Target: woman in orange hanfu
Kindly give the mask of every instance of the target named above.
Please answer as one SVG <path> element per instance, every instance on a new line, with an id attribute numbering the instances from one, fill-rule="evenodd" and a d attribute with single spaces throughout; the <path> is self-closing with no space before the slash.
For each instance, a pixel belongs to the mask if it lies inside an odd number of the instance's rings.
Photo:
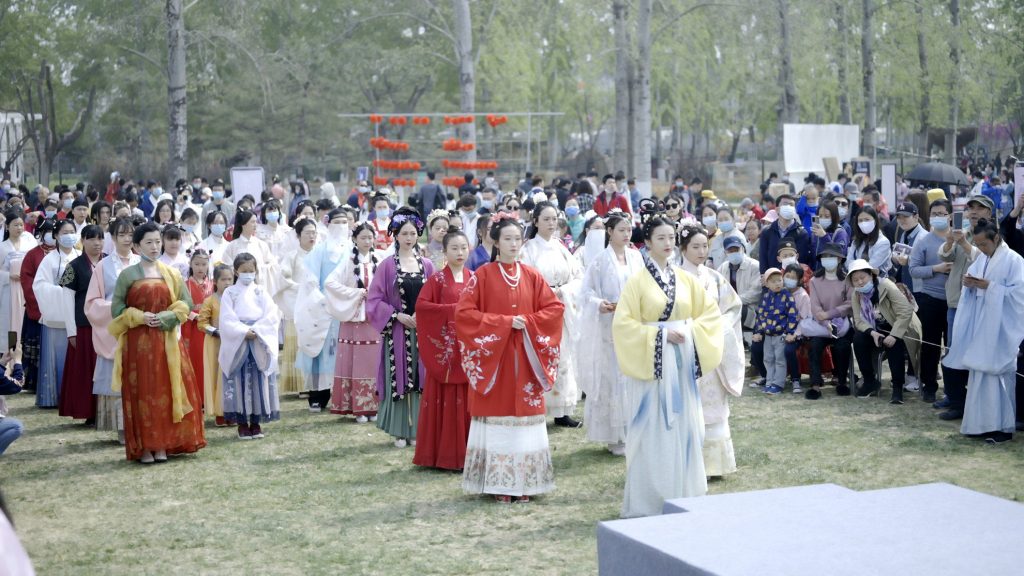
<path id="1" fill-rule="evenodd" d="M 159 262 L 161 244 L 159 228 L 152 222 L 134 229 L 133 244 L 141 259 L 140 263 L 124 269 L 118 278 L 113 297 L 111 311 L 113 319 L 107 330 L 119 340 L 115 354 L 113 389 L 121 391 L 124 417 L 126 457 L 146 464 L 165 461 L 168 454 L 195 452 L 206 445 L 199 394 L 192 367 L 176 329 L 189 315 L 192 304 L 179 272 Z"/>
<path id="2" fill-rule="evenodd" d="M 557 375 L 564 307 L 538 271 L 517 261 L 522 244 L 522 229 L 515 215 L 502 213 L 495 216 L 490 234 L 497 244 L 491 262 L 478 269 L 462 296 L 456 310 L 456 330 L 464 368 L 469 384 L 468 403 L 471 420 L 463 478 L 465 492 L 495 495 L 498 502 L 528 502 L 531 496 L 554 490 L 554 476 L 546 428 L 544 392 L 550 389 Z"/>

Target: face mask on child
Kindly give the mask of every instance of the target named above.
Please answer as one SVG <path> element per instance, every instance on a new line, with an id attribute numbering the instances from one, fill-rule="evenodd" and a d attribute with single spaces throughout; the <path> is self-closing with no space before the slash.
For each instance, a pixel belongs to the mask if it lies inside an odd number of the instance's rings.
<path id="1" fill-rule="evenodd" d="M 783 281 L 785 289 L 791 290 L 796 289 L 798 282 L 796 279 L 786 277 Z"/>
<path id="2" fill-rule="evenodd" d="M 247 286 L 253 283 L 255 279 L 256 275 L 255 273 L 239 273 L 239 282 L 243 285 Z"/>

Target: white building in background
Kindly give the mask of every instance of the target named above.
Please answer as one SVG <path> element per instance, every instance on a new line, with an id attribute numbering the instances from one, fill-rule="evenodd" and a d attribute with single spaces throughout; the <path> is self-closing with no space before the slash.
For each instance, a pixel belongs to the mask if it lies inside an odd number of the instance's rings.
<path id="1" fill-rule="evenodd" d="M 10 155 L 14 153 L 24 135 L 23 121 L 24 117 L 21 113 L 0 110 L 0 168 L 6 165 Z M 29 146 L 27 142 L 21 153 L 10 168 L 10 177 L 17 182 L 24 182 L 24 163 L 25 151 Z"/>

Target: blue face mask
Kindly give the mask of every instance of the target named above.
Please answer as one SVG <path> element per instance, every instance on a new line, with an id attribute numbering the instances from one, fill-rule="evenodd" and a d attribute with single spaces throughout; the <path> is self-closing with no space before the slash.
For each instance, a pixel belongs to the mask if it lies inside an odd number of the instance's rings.
<path id="1" fill-rule="evenodd" d="M 862 294 L 866 294 L 870 293 L 873 289 L 873 283 L 870 282 L 862 286 L 856 288 L 856 291 Z"/>
<path id="2" fill-rule="evenodd" d="M 929 221 L 931 228 L 935 230 L 942 231 L 947 230 L 950 226 L 948 217 L 944 216 L 940 216 L 936 217 L 931 217 Z"/>
<path id="3" fill-rule="evenodd" d="M 44 214 L 46 219 L 51 219 L 55 217 L 57 212 L 55 211 L 57 210 L 45 210 Z"/>
<path id="4" fill-rule="evenodd" d="M 74 247 L 78 240 L 77 238 L 77 234 L 64 234 L 59 236 L 59 242 L 61 246 L 66 248 L 70 248 Z"/>
<path id="5" fill-rule="evenodd" d="M 277 223 L 280 218 L 280 212 L 266 212 L 266 219 L 268 223 Z"/>
<path id="6" fill-rule="evenodd" d="M 376 218 L 379 220 L 387 219 L 390 215 L 390 210 L 388 209 L 384 209 L 386 210 L 375 210 Z"/>
<path id="7" fill-rule="evenodd" d="M 224 191 L 216 190 L 217 191 L 212 191 L 212 198 L 215 200 L 222 200 L 225 196 L 225 195 Z"/>
<path id="8" fill-rule="evenodd" d="M 191 234 L 194 230 L 194 225 L 186 224 L 182 224 L 182 228 L 183 228 L 185 232 Z"/>
<path id="9" fill-rule="evenodd" d="M 145 261 L 150 263 L 156 261 L 156 258 L 152 258 L 145 254 L 140 252 L 140 256 L 141 260 Z"/>
<path id="10" fill-rule="evenodd" d="M 565 210 L 566 215 L 571 218 L 573 218 L 579 215 L 580 209 L 578 206 L 568 206 Z"/>
<path id="11" fill-rule="evenodd" d="M 492 200 L 482 200 L 481 203 L 482 208 L 489 210 L 492 210 L 494 206 L 494 201 Z"/>
<path id="12" fill-rule="evenodd" d="M 255 280 L 256 274 L 254 273 L 239 273 L 239 283 L 246 286 L 252 284 Z"/>
<path id="13" fill-rule="evenodd" d="M 223 224 L 212 224 L 210 227 L 210 232 L 216 236 L 223 236 L 226 230 L 226 226 Z"/>
<path id="14" fill-rule="evenodd" d="M 838 267 L 838 258 L 834 257 L 825 257 L 821 259 L 822 266 L 829 271 L 835 271 Z"/>
<path id="15" fill-rule="evenodd" d="M 796 288 L 798 283 L 796 279 L 790 278 L 784 278 L 784 287 L 789 290 L 792 290 Z"/>
<path id="16" fill-rule="evenodd" d="M 717 226 L 717 217 L 713 216 L 709 216 L 702 218 L 702 224 L 707 228 L 711 228 Z"/>
<path id="17" fill-rule="evenodd" d="M 832 220 L 829 218 L 819 218 L 819 225 L 822 229 L 827 230 L 832 224 Z"/>
<path id="18" fill-rule="evenodd" d="M 720 231 L 724 233 L 728 233 L 732 232 L 735 228 L 734 222 L 730 221 L 724 221 L 717 224 Z"/>
<path id="19" fill-rule="evenodd" d="M 71 209 L 73 205 L 74 200 L 72 199 L 64 199 L 62 203 L 63 209 L 66 211 Z"/>

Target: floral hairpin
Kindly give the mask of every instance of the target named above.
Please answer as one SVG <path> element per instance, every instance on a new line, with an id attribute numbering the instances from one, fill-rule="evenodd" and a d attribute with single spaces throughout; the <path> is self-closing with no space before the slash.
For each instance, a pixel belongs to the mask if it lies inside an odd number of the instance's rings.
<path id="1" fill-rule="evenodd" d="M 434 209 L 429 213 L 427 218 L 427 222 L 433 222 L 437 218 L 443 218 L 449 221 L 450 216 L 448 211 L 443 209 Z"/>
<path id="2" fill-rule="evenodd" d="M 417 229 L 421 231 L 425 226 L 423 222 L 418 215 L 412 214 L 400 214 L 392 217 L 392 228 L 396 230 L 402 225 L 407 222 L 412 222 Z"/>

